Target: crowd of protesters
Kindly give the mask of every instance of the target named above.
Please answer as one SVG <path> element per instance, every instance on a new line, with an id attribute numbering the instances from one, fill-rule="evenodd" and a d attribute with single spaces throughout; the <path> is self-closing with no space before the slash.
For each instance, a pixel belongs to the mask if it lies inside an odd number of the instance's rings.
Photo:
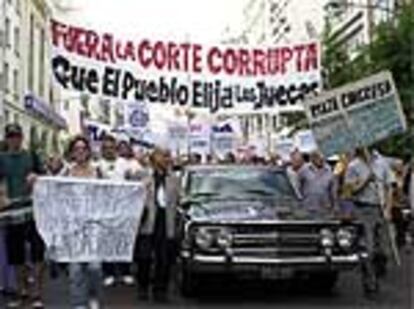
<path id="1" fill-rule="evenodd" d="M 290 159 L 285 161 L 276 156 L 266 160 L 262 157 L 254 156 L 240 159 L 230 152 L 220 160 L 211 156 L 205 158 L 195 153 L 185 160 L 173 160 L 168 150 L 157 146 L 147 153 L 136 153 L 128 141 L 119 141 L 111 135 L 103 136 L 99 156 L 94 155 L 90 141 L 81 135 L 71 139 L 65 158 L 55 154 L 48 157 L 43 165 L 37 155 L 22 148 L 24 136 L 20 125 L 12 124 L 5 127 L 5 143 L 0 155 L 0 210 L 10 205 L 30 203 L 31 191 L 38 175 L 45 175 L 65 177 L 96 178 L 131 181 L 141 181 L 147 186 L 148 192 L 135 250 L 134 263 L 72 263 L 68 265 L 48 264 L 53 278 L 58 274 L 67 274 L 69 279 L 70 300 L 72 308 L 99 308 L 103 288 L 117 283 L 136 286 L 140 298 L 164 301 L 167 296 L 176 247 L 175 239 L 175 208 L 179 194 L 179 179 L 174 171 L 185 165 L 198 164 L 254 164 L 285 168 L 295 190 L 309 210 L 317 215 L 331 211 L 347 219 L 358 218 L 366 228 L 369 250 L 374 251 L 374 231 L 378 231 L 383 217 L 394 224 L 396 232 L 396 242 L 400 249 L 406 244 L 408 223 L 403 217 L 403 210 L 408 205 L 414 206 L 414 195 L 413 164 L 411 160 L 398 160 L 388 161 L 377 152 L 369 153 L 361 148 L 332 160 L 326 160 L 318 150 L 306 155 L 297 150 L 292 151 Z M 0 224 L 0 286 L 7 297 L 8 308 L 19 308 L 23 302 L 30 301 L 32 308 L 44 308 L 45 247 L 31 219 L 4 226 Z M 384 259 L 390 254 L 384 251 Z M 380 231 L 380 235 L 385 235 L 386 231 Z M 28 243 L 31 250 L 25 250 Z"/>

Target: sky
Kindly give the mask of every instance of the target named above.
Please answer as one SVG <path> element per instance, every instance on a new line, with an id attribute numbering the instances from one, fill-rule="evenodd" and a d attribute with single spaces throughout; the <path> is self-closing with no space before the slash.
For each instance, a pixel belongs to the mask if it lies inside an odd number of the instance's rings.
<path id="1" fill-rule="evenodd" d="M 229 26 L 234 29 L 241 27 L 243 8 L 248 0 L 132 0 L 62 0 L 71 4 L 77 9 L 69 16 L 72 21 L 104 31 L 109 31 L 120 36 L 130 36 L 135 35 L 149 36 L 153 35 L 160 38 L 181 39 L 186 39 L 203 43 L 212 43 L 224 39 L 225 28 Z"/>

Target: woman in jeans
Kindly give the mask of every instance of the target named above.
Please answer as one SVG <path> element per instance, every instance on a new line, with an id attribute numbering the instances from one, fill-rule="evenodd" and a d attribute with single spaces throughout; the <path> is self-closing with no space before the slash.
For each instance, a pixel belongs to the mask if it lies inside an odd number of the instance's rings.
<path id="1" fill-rule="evenodd" d="M 101 263 L 71 263 L 69 266 L 70 292 L 70 300 L 72 308 L 79 309 L 98 308 L 101 294 Z M 88 139 L 82 136 L 76 136 L 71 142 L 69 146 L 69 150 L 73 164 L 64 171 L 63 175 L 68 177 L 85 178 L 101 178 L 99 170 L 91 164 L 91 147 Z"/>

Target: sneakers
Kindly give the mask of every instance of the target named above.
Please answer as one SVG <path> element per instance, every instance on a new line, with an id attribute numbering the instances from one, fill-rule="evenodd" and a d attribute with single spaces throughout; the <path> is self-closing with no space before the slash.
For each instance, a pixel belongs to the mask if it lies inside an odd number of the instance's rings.
<path id="1" fill-rule="evenodd" d="M 9 291 L 9 292 L 6 296 L 7 301 L 6 306 L 6 308 L 17 308 L 21 307 L 23 303 L 23 299 L 20 293 L 19 293 L 15 291 Z"/>
<path id="2" fill-rule="evenodd" d="M 104 283 L 103 283 L 105 287 L 109 287 L 114 285 L 115 282 L 115 278 L 112 276 L 108 276 L 110 277 L 106 277 L 104 280 Z"/>
<path id="3" fill-rule="evenodd" d="M 94 299 L 93 299 L 89 301 L 89 308 L 92 309 L 99 309 L 100 307 L 98 300 Z"/>
<path id="4" fill-rule="evenodd" d="M 129 275 L 125 275 L 127 276 L 123 276 L 120 278 L 120 282 L 121 282 L 127 286 L 131 286 L 134 285 L 135 281 L 133 277 Z M 103 285 L 106 287 L 110 287 L 114 285 L 116 280 L 115 281 L 115 277 L 111 276 L 104 278 L 104 280 Z"/>
<path id="5" fill-rule="evenodd" d="M 127 286 L 131 286 L 134 285 L 135 282 L 133 277 L 129 275 L 125 276 L 124 275 L 121 279 L 123 283 Z"/>
<path id="6" fill-rule="evenodd" d="M 33 309 L 42 309 L 44 308 L 44 304 L 40 298 L 37 298 L 33 300 L 32 305 L 31 305 Z"/>
<path id="7" fill-rule="evenodd" d="M 18 298 L 20 297 L 14 296 L 7 302 L 6 307 L 9 308 L 18 308 L 23 304 L 22 299 Z"/>

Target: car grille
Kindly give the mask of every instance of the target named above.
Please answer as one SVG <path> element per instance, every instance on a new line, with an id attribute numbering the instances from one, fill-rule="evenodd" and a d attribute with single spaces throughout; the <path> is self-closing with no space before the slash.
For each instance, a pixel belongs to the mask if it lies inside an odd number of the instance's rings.
<path id="1" fill-rule="evenodd" d="M 245 227 L 236 227 L 233 231 L 233 239 L 232 250 L 235 256 L 239 256 L 276 258 L 289 257 L 314 256 L 321 254 L 320 241 L 320 228 L 308 227 L 277 227 L 273 226 Z"/>

